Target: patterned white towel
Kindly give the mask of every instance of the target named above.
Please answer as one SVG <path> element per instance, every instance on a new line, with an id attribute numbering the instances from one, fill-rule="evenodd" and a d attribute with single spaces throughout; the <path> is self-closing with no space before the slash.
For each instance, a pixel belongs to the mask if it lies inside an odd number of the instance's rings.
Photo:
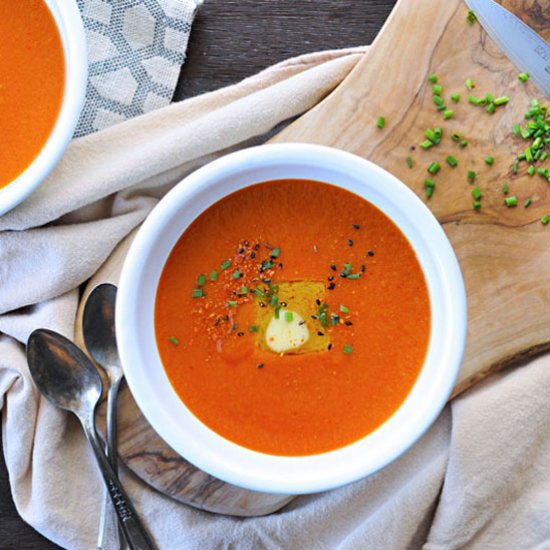
<path id="1" fill-rule="evenodd" d="M 170 104 L 184 59 L 192 23 L 197 7 L 203 0 L 76 0 L 82 15 L 87 36 L 89 63 L 89 77 L 84 108 L 74 136 L 79 137 L 107 127 L 138 115 Z"/>

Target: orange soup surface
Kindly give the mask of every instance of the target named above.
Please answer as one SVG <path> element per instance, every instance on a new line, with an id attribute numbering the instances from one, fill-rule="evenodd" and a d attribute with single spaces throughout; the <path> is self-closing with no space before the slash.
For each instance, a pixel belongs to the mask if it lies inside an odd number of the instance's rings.
<path id="1" fill-rule="evenodd" d="M 349 445 L 378 428 L 399 408 L 415 382 L 426 355 L 430 333 L 430 307 L 426 281 L 414 251 L 405 236 L 387 216 L 361 197 L 331 185 L 305 180 L 280 180 L 258 184 L 236 192 L 214 204 L 195 220 L 177 242 L 164 267 L 156 294 L 155 315 L 156 339 L 163 365 L 176 392 L 197 418 L 220 435 L 244 447 L 269 454 L 295 456 L 316 454 Z"/>
<path id="2" fill-rule="evenodd" d="M 21 174 L 35 158 L 47 140 L 55 124 L 62 101 L 65 77 L 64 58 L 60 36 L 52 16 L 43 0 L 0 0 L 0 98 L 0 133 L 2 140 L 0 151 L 0 188 L 4 187 Z"/>

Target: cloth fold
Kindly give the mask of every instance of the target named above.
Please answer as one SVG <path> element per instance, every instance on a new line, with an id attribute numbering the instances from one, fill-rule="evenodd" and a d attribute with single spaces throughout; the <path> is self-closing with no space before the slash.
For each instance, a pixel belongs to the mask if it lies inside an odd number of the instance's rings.
<path id="1" fill-rule="evenodd" d="M 275 129 L 316 105 L 346 77 L 366 51 L 366 47 L 308 55 L 276 65 L 240 84 L 155 111 L 74 141 L 48 181 L 24 204 L 0 219 L 0 351 L 0 394 L 3 446 L 13 497 L 20 515 L 44 535 L 65 548 L 94 549 L 102 495 L 100 476 L 76 419 L 50 405 L 37 392 L 30 377 L 22 344 L 34 328 L 46 326 L 73 337 L 79 286 L 102 265 L 118 242 L 141 222 L 160 197 L 179 180 L 200 165 L 231 150 L 267 139 Z M 550 539 L 550 406 L 543 390 L 550 384 L 549 358 L 545 357 L 492 378 L 450 403 L 433 426 L 415 446 L 379 474 L 327 493 L 298 497 L 278 513 L 259 518 L 236 518 L 206 513 L 181 504 L 151 489 L 123 468 L 122 480 L 160 549 L 246 548 L 354 549 L 359 548 L 544 548 Z"/>

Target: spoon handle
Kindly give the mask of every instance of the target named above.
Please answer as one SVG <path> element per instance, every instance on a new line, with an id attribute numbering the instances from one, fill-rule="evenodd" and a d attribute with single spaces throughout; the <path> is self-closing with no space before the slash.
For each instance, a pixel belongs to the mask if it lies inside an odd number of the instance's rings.
<path id="1" fill-rule="evenodd" d="M 125 537 L 128 544 L 131 550 L 154 550 L 154 545 L 145 530 L 131 502 L 109 462 L 96 435 L 92 420 L 80 418 L 82 423 L 86 436 L 92 447 L 100 470 L 112 501 Z"/>

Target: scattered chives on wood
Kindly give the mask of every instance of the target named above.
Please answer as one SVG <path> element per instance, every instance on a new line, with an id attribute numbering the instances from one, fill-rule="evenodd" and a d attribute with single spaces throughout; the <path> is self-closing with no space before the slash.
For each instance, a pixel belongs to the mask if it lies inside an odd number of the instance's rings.
<path id="1" fill-rule="evenodd" d="M 438 84 L 434 84 L 432 87 L 432 91 L 434 95 L 441 95 L 443 90 L 442 86 Z"/>
<path id="2" fill-rule="evenodd" d="M 408 167 L 411 168 L 413 167 L 413 161 L 411 157 L 409 156 L 406 157 L 406 162 Z"/>
<path id="3" fill-rule="evenodd" d="M 482 205 L 481 202 L 482 201 L 476 200 L 473 201 L 473 206 L 476 210 L 480 209 Z"/>
<path id="4" fill-rule="evenodd" d="M 506 197 L 504 202 L 507 207 L 513 207 L 517 206 L 518 202 L 518 200 L 516 196 L 509 196 L 511 197 Z"/>
<path id="5" fill-rule="evenodd" d="M 476 186 L 472 190 L 472 195 L 474 199 L 479 200 L 482 196 L 482 194 L 480 188 Z"/>
<path id="6" fill-rule="evenodd" d="M 494 157 L 492 156 L 487 156 L 485 159 L 485 163 L 490 166 L 492 166 L 494 163 Z"/>
<path id="7" fill-rule="evenodd" d="M 524 208 L 528 208 L 531 204 L 532 203 L 532 199 L 531 198 L 527 198 L 524 203 Z"/>
<path id="8" fill-rule="evenodd" d="M 466 86 L 468 90 L 472 90 L 475 86 L 473 82 L 469 77 L 466 81 Z"/>
<path id="9" fill-rule="evenodd" d="M 460 94 L 458 93 L 455 93 L 451 94 L 451 100 L 456 103 L 458 103 L 460 100 Z"/>
<path id="10" fill-rule="evenodd" d="M 434 104 L 439 107 L 444 105 L 444 101 L 442 97 L 437 95 L 434 95 L 432 99 Z"/>
<path id="11" fill-rule="evenodd" d="M 486 103 L 486 99 L 484 98 L 477 98 L 476 96 L 470 95 L 468 97 L 468 102 L 474 105 L 485 105 Z"/>
<path id="12" fill-rule="evenodd" d="M 541 224 L 546 225 L 550 222 L 550 216 L 548 215 L 544 215 L 541 219 Z"/>
<path id="13" fill-rule="evenodd" d="M 457 160 L 454 156 L 450 155 L 448 156 L 447 156 L 446 160 L 449 165 L 454 168 L 455 167 L 458 165 L 458 161 Z"/>
<path id="14" fill-rule="evenodd" d="M 428 149 L 432 147 L 434 144 L 432 141 L 428 140 L 423 140 L 425 141 L 421 142 L 420 147 L 424 149 Z"/>
<path id="15" fill-rule="evenodd" d="M 383 116 L 379 116 L 377 119 L 377 127 L 381 129 L 385 127 L 385 119 Z"/>
<path id="16" fill-rule="evenodd" d="M 434 84 L 437 83 L 438 79 L 437 75 L 435 74 L 431 74 L 428 76 L 428 80 L 432 83 Z"/>
<path id="17" fill-rule="evenodd" d="M 445 112 L 444 110 L 443 117 L 446 121 L 447 120 L 453 117 L 454 113 L 454 111 L 452 110 L 446 110 Z"/>
<path id="18" fill-rule="evenodd" d="M 475 171 L 471 171 L 471 170 L 467 172 L 467 176 L 469 181 L 472 182 L 475 180 L 476 176 L 476 175 Z"/>
<path id="19" fill-rule="evenodd" d="M 470 9 L 466 17 L 466 20 L 469 25 L 473 25 L 477 20 L 477 17 L 474 11 Z"/>
<path id="20" fill-rule="evenodd" d="M 507 195 L 509 191 L 509 187 L 507 183 L 505 182 L 502 187 L 503 194 L 506 195 Z"/>
<path id="21" fill-rule="evenodd" d="M 452 135 L 451 133 L 451 137 L 453 141 L 458 142 L 461 140 L 461 136 L 457 133 L 453 133 Z"/>
<path id="22" fill-rule="evenodd" d="M 494 114 L 495 110 L 496 110 L 495 103 L 490 103 L 486 109 L 489 114 Z"/>
<path id="23" fill-rule="evenodd" d="M 531 176 L 533 176 L 535 173 L 535 169 L 534 165 L 530 165 L 527 170 L 527 173 Z"/>
<path id="24" fill-rule="evenodd" d="M 507 96 L 502 96 L 495 99 L 494 98 L 493 104 L 497 106 L 503 105 L 509 102 L 509 97 Z"/>
<path id="25" fill-rule="evenodd" d="M 468 141 L 464 139 L 459 142 L 459 146 L 462 148 L 466 147 L 468 145 Z"/>
<path id="26" fill-rule="evenodd" d="M 518 79 L 522 82 L 527 82 L 528 79 L 529 81 L 529 75 L 527 72 L 523 72 L 518 75 Z"/>

